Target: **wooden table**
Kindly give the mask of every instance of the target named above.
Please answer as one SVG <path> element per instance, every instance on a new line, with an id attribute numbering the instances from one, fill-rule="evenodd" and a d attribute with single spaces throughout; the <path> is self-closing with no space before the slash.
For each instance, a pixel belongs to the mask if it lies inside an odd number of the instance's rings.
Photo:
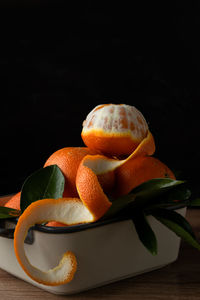
<path id="1" fill-rule="evenodd" d="M 16 278 L 4 271 L 0 269 L 0 300 L 11 300 L 24 299 L 32 300 L 47 299 L 49 300 L 64 299 L 82 300 L 87 299 L 128 299 L 141 300 L 174 299 L 189 300 L 200 299 L 200 252 L 193 248 L 182 242 L 179 257 L 177 261 L 161 269 L 108 285 L 75 295 L 69 296 L 62 296 L 54 295 L 39 289 L 23 281 Z M 199 239 L 200 237 L 200 210 L 189 209 L 187 212 L 187 218 L 192 226 Z"/>

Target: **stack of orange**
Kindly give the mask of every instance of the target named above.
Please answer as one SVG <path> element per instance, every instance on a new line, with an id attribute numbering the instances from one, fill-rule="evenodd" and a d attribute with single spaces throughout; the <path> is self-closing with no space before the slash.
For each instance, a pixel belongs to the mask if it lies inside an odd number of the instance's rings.
<path id="1" fill-rule="evenodd" d="M 36 224 L 42 220 L 36 216 L 43 214 L 43 221 L 45 220 L 46 210 L 52 211 L 51 218 L 46 217 L 47 225 L 52 226 L 64 226 L 77 223 L 96 221 L 104 215 L 111 205 L 108 195 L 116 197 L 127 194 L 135 187 L 144 182 L 151 179 L 168 177 L 174 179 L 175 177 L 171 170 L 163 163 L 152 156 L 155 151 L 155 146 L 154 139 L 142 114 L 135 107 L 123 104 L 119 105 L 109 104 L 98 106 L 91 111 L 83 123 L 83 127 L 81 135 L 84 142 L 87 147 L 69 147 L 61 149 L 52 154 L 46 162 L 44 167 L 55 164 L 57 164 L 65 176 L 65 186 L 63 198 L 58 200 L 47 200 L 38 201 L 30 205 L 24 212 L 20 218 L 15 231 L 15 249 L 18 260 L 28 275 L 35 280 L 44 284 L 60 284 L 68 281 L 72 279 L 76 269 L 75 259 L 71 253 L 66 256 L 71 269 L 67 269 L 65 278 L 58 279 L 54 273 L 53 282 L 48 272 L 44 274 L 44 272 L 39 275 L 34 275 L 35 271 L 32 267 L 24 267 L 26 258 L 22 249 L 22 245 L 24 237 L 21 232 L 33 224 L 28 222 L 31 214 Z M 6 207 L 20 209 L 20 193 L 18 193 L 7 202 Z M 62 273 L 65 262 L 58 265 Z M 66 208 L 66 214 L 64 220 L 62 217 L 64 208 Z M 72 219 L 71 211 L 76 211 Z M 53 213 L 57 210 L 57 214 Z"/>
<path id="2" fill-rule="evenodd" d="M 157 159 L 152 157 L 155 151 L 155 145 L 153 137 L 149 130 L 148 125 L 143 115 L 133 106 L 123 104 L 119 105 L 111 104 L 104 104 L 96 107 L 89 113 L 86 119 L 83 123 L 83 127 L 81 135 L 84 142 L 87 147 L 67 147 L 54 152 L 45 162 L 44 167 L 56 164 L 61 170 L 65 177 L 65 187 L 63 197 L 78 197 L 83 194 L 90 195 L 89 184 L 91 180 L 94 185 L 93 177 L 97 178 L 96 185 L 101 185 L 98 187 L 108 194 L 117 197 L 129 193 L 133 188 L 142 183 L 153 178 L 162 178 L 164 177 L 175 178 L 173 173 L 167 166 Z M 11 208 L 20 209 L 20 191 L 4 205 Z M 93 198 L 90 205 L 95 206 L 98 198 L 98 194 L 92 196 Z M 95 164 L 100 164 L 101 168 L 95 172 L 91 171 Z M 49 223 L 49 225 L 64 225 L 57 223 Z M 107 169 L 104 168 L 107 163 Z M 80 180 L 82 184 L 80 187 Z"/>

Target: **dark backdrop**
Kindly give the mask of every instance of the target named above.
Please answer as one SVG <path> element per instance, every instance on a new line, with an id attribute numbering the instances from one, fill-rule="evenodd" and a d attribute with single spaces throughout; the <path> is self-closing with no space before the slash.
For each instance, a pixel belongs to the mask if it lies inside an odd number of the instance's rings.
<path id="1" fill-rule="evenodd" d="M 144 6 L 134 8 L 123 5 L 110 5 L 102 3 L 97 7 L 90 3 L 69 7 L 58 1 L 56 4 L 52 2 L 29 5 L 22 3 L 20 8 L 12 4 L 2 6 L 1 13 L 6 15 L 6 22 L 2 28 L 0 66 L 0 91 L 1 95 L 0 124 L 0 155 L 1 159 L 0 194 L 12 193 L 19 190 L 25 178 L 34 171 L 42 166 L 51 153 L 63 147 L 83 145 L 80 134 L 83 120 L 94 106 L 104 103 L 124 103 L 136 106 L 144 115 L 155 138 L 157 148 L 155 155 L 179 174 L 179 178 L 187 180 L 192 187 L 194 195 L 198 194 L 199 152 L 199 96 L 200 64 L 198 40 L 199 34 L 199 8 L 178 3 L 172 7 Z"/>

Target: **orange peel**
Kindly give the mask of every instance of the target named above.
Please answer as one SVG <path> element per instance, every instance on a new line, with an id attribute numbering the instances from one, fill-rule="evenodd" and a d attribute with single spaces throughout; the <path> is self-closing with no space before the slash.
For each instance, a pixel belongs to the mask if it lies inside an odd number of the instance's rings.
<path id="1" fill-rule="evenodd" d="M 107 155 L 115 156 L 130 155 L 147 135 L 148 131 L 148 125 L 142 113 L 133 106 L 128 105 L 124 104 L 116 105 L 118 104 L 104 104 L 96 107 L 87 115 L 86 119 L 83 123 L 83 127 L 81 135 L 84 142 L 90 149 L 96 150 L 101 152 Z"/>
<path id="2" fill-rule="evenodd" d="M 154 154 L 155 150 L 155 143 L 154 138 L 151 132 L 149 130 L 147 134 L 147 135 L 141 142 L 138 146 L 129 156 L 126 160 L 126 161 L 140 156 L 150 156 Z"/>
<path id="3" fill-rule="evenodd" d="M 75 198 L 64 198 L 60 199 L 47 199 L 39 200 L 29 205 L 20 217 L 16 226 L 14 236 L 14 247 L 16 256 L 19 263 L 28 276 L 37 282 L 46 285 L 50 285 L 54 286 L 64 284 L 70 282 L 73 278 L 77 268 L 77 263 L 75 255 L 71 251 L 67 251 L 63 256 L 58 266 L 47 271 L 43 271 L 33 266 L 29 261 L 26 255 L 24 247 L 24 240 L 27 234 L 29 228 L 37 224 L 53 220 L 61 222 L 70 225 L 81 223 L 85 223 L 94 221 L 93 215 L 91 213 L 83 203 L 79 199 Z"/>
<path id="4" fill-rule="evenodd" d="M 96 220 L 102 217 L 106 212 L 112 204 L 105 193 L 100 181 L 104 178 L 109 184 L 110 192 L 115 184 L 115 170 L 121 166 L 128 161 L 130 157 L 124 160 L 120 160 L 107 157 L 103 155 L 86 155 L 82 160 L 77 171 L 76 181 L 76 185 L 78 193 L 80 198 L 84 204 L 91 212 Z M 100 175 L 100 180 L 98 179 Z"/>
<path id="5" fill-rule="evenodd" d="M 77 172 L 76 181 L 76 185 L 79 196 L 82 201 L 87 208 L 92 212 L 94 219 L 98 219 L 102 217 L 111 205 L 111 203 L 108 198 L 104 192 L 102 187 L 98 179 L 98 175 L 102 175 L 105 173 L 113 178 L 112 175 L 113 167 L 112 163 L 116 165 L 116 160 L 109 159 L 104 156 L 100 155 L 88 155 L 83 158 L 80 164 Z"/>

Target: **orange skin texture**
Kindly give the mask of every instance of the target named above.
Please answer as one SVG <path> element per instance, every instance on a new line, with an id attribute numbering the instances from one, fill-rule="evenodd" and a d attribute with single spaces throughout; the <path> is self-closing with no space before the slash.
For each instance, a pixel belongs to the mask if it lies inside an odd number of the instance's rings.
<path id="1" fill-rule="evenodd" d="M 158 178 L 170 178 L 175 179 L 173 172 L 163 163 L 159 160 L 154 157 L 142 156 L 135 159 L 129 160 L 124 164 L 115 170 L 116 182 L 115 181 L 114 195 L 118 197 L 119 196 L 127 194 L 134 188 L 139 185 L 151 179 Z"/>
<path id="2" fill-rule="evenodd" d="M 97 152 L 90 149 L 86 147 L 67 147 L 59 150 L 53 153 L 48 159 L 45 163 L 44 167 L 56 164 L 61 170 L 65 178 L 65 186 L 64 190 L 63 197 L 78 197 L 78 195 L 75 182 L 78 168 L 81 161 L 84 157 L 85 156 L 89 154 L 96 154 Z"/>
<path id="3" fill-rule="evenodd" d="M 102 217 L 109 208 L 111 206 L 111 202 L 108 199 L 101 186 L 95 173 L 89 168 L 82 163 L 81 163 L 78 169 L 78 170 L 76 178 L 76 184 L 80 199 L 81 199 L 87 208 L 91 211 L 95 218 L 96 219 L 98 219 Z"/>

